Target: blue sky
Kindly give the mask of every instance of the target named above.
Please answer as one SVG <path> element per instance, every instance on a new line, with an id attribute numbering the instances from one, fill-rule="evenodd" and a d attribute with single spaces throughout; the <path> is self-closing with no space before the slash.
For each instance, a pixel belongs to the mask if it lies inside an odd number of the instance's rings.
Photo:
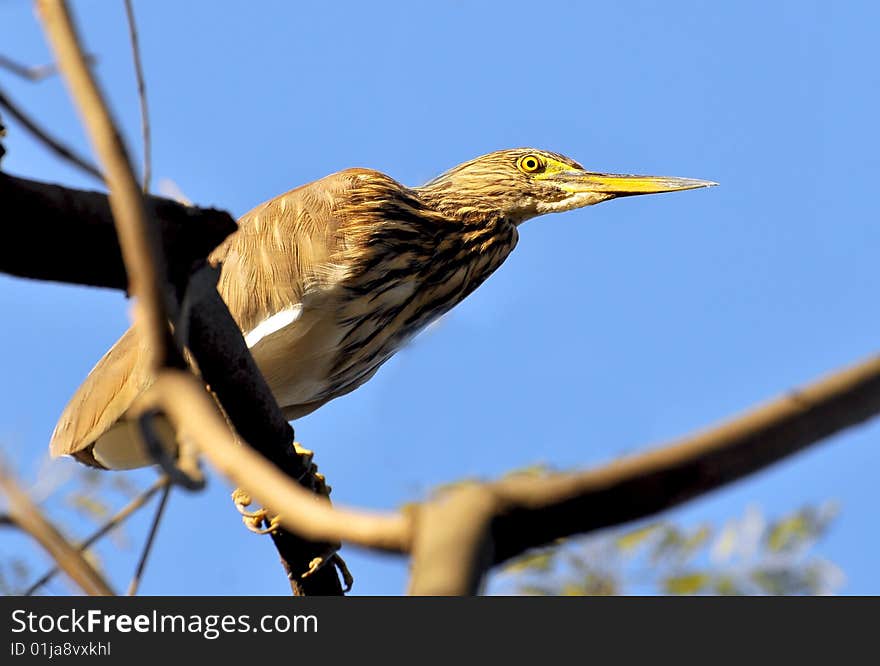
<path id="1" fill-rule="evenodd" d="M 154 174 L 175 181 L 191 200 L 240 213 L 288 189 L 350 165 L 375 167 L 408 184 L 418 184 L 457 163 L 491 150 L 527 145 L 563 152 L 592 169 L 709 178 L 722 184 L 711 190 L 626 199 L 526 223 L 516 252 L 493 277 L 438 325 L 392 359 L 369 384 L 296 423 L 298 439 L 313 450 L 340 503 L 391 509 L 436 485 L 466 476 L 490 477 L 539 461 L 562 467 L 592 465 L 682 435 L 877 351 L 880 234 L 874 200 L 880 164 L 875 127 L 880 97 L 875 44 L 880 7 L 870 2 L 436 2 L 426 3 L 136 2 L 153 124 Z M 7 314 L 0 332 L 0 440 L 24 477 L 33 478 L 60 410 L 94 363 L 126 327 L 128 306 L 120 293 L 0 278 L 0 309 Z M 688 524 L 740 515 L 752 503 L 777 516 L 809 502 L 837 499 L 843 512 L 819 552 L 847 572 L 846 593 L 880 594 L 880 541 L 875 534 L 880 421 L 857 429 L 669 515 Z M 149 594 L 286 594 L 271 543 L 241 529 L 222 479 L 214 478 L 207 493 L 174 495 L 141 590 Z M 100 75 L 135 155 L 139 155 L 139 116 L 121 1 L 73 3 Z M 2 86 L 46 125 L 84 151 L 88 145 L 59 80 L 25 84 L 0 71 Z M 95 184 L 47 155 L 10 122 L 5 171 L 84 188 Z M 3 53 L 32 64 L 50 60 L 29 2 L 0 0 Z M 406 563 L 400 559 L 346 549 L 359 593 L 398 593 L 405 587 Z M 106 561 L 119 582 L 133 568 L 132 551 Z M 0 553 L 21 547 L 7 536 Z M 144 517 L 129 532 L 143 533 Z"/>

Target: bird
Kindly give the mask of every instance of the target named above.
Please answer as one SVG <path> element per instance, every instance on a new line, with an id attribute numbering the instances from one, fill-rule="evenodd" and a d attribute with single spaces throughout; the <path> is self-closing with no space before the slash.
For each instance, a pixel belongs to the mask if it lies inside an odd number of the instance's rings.
<path id="1" fill-rule="evenodd" d="M 619 197 L 704 188 L 718 183 L 695 179 L 592 172 L 564 155 L 531 147 L 496 151 L 457 165 L 421 186 L 409 187 L 376 170 L 349 168 L 296 188 L 261 204 L 240 218 L 237 229 L 208 256 L 210 264 L 221 267 L 217 287 L 287 420 L 295 420 L 366 383 L 388 359 L 424 327 L 442 316 L 476 289 L 503 263 L 517 245 L 519 225 L 536 216 L 581 208 Z M 49 449 L 53 457 L 68 455 L 93 467 L 120 470 L 149 466 L 154 462 L 141 445 L 134 416 L 138 400 L 154 382 L 144 337 L 132 326 L 100 360 L 65 407 L 52 435 Z"/>

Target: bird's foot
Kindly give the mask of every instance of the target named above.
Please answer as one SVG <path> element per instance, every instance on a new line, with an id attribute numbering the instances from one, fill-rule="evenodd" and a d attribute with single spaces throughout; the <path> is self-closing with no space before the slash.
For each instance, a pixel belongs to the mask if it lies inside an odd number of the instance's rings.
<path id="1" fill-rule="evenodd" d="M 315 493 L 321 496 L 329 497 L 333 488 L 326 483 L 326 477 L 318 471 L 318 466 L 313 463 L 314 452 L 301 446 L 299 443 L 294 441 L 293 446 L 295 453 L 301 456 L 305 471 L 300 481 L 308 480 L 307 486 Z"/>
<path id="2" fill-rule="evenodd" d="M 270 516 L 268 509 L 262 508 L 255 511 L 251 511 L 246 508 L 252 504 L 252 499 L 248 493 L 240 488 L 236 488 L 231 495 L 236 508 L 242 516 L 243 524 L 251 531 L 258 534 L 268 534 L 276 530 L 281 522 L 279 516 Z"/>
<path id="3" fill-rule="evenodd" d="M 280 526 L 280 518 L 276 515 L 272 516 L 267 509 L 263 508 L 252 511 L 247 509 L 252 503 L 252 499 L 248 493 L 240 488 L 236 488 L 231 495 L 236 508 L 242 516 L 243 523 L 249 530 L 258 534 L 270 534 Z M 328 497 L 333 489 L 326 483 L 326 477 L 318 471 L 317 465 L 313 463 L 314 452 L 301 446 L 298 442 L 293 442 L 294 451 L 301 457 L 306 470 L 302 480 L 308 480 L 307 486 L 315 493 L 321 496 Z"/>
<path id="4" fill-rule="evenodd" d="M 292 445 L 296 454 L 301 456 L 304 467 L 306 467 L 307 471 L 311 469 L 314 456 L 314 451 L 304 448 L 298 442 L 294 441 Z"/>
<path id="5" fill-rule="evenodd" d="M 340 544 L 336 544 L 329 547 L 327 551 L 322 555 L 311 560 L 308 570 L 302 574 L 302 578 L 306 578 L 312 575 L 327 565 L 333 565 L 337 570 L 343 581 L 343 592 L 347 593 L 353 587 L 354 579 L 344 560 L 339 554 Z"/>
<path id="6" fill-rule="evenodd" d="M 270 534 L 280 527 L 280 517 L 276 515 L 272 516 L 267 509 L 263 508 L 252 511 L 247 508 L 253 503 L 250 495 L 240 487 L 232 492 L 232 498 L 236 508 L 242 516 L 243 523 L 251 531 L 258 534 Z M 308 571 L 301 574 L 301 578 L 309 577 L 329 564 L 336 568 L 343 581 L 344 592 L 348 592 L 352 587 L 354 579 L 343 558 L 338 554 L 341 544 L 333 544 L 321 555 L 310 560 Z M 326 483 L 326 477 L 318 471 L 318 466 L 313 463 L 314 452 L 303 447 L 297 442 L 293 442 L 294 451 L 301 457 L 306 470 L 301 480 L 312 492 L 328 498 L 333 488 Z"/>
<path id="7" fill-rule="evenodd" d="M 259 534 L 270 534 L 280 526 L 280 516 L 270 516 L 269 511 L 264 508 L 253 511 L 246 509 L 252 504 L 252 499 L 248 493 L 240 488 L 236 488 L 231 495 L 236 508 L 242 516 L 243 523 L 249 530 Z M 328 498 L 332 489 L 326 482 L 325 476 L 318 472 L 318 467 L 313 462 L 314 452 L 303 447 L 297 442 L 293 442 L 294 451 L 301 457 L 306 470 L 302 479 L 309 479 L 308 487 L 317 494 Z"/>

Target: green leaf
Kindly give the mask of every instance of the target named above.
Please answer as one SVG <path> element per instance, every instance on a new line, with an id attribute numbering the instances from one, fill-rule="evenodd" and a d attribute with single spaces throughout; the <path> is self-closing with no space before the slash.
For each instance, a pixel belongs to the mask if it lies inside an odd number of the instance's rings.
<path id="1" fill-rule="evenodd" d="M 66 498 L 67 503 L 80 512 L 95 520 L 99 520 L 104 518 L 109 515 L 110 509 L 103 500 L 90 495 L 78 493 L 73 493 Z"/>
<path id="2" fill-rule="evenodd" d="M 793 549 L 810 539 L 814 534 L 811 523 L 803 511 L 782 519 L 771 525 L 766 537 L 766 544 L 771 552 L 779 552 Z"/>
<path id="3" fill-rule="evenodd" d="M 680 556 L 681 560 L 686 560 L 693 556 L 709 539 L 712 534 L 712 528 L 708 525 L 704 524 L 685 537 L 682 547 L 682 552 Z"/>
<path id="4" fill-rule="evenodd" d="M 651 554 L 651 558 L 656 564 L 665 558 L 675 558 L 680 556 L 682 548 L 686 541 L 682 531 L 673 525 L 663 525 L 661 535 L 654 548 Z"/>
<path id="5" fill-rule="evenodd" d="M 696 594 L 703 590 L 711 581 L 711 576 L 704 573 L 696 572 L 669 577 L 663 581 L 663 586 L 666 593 L 673 595 L 687 595 Z"/>
<path id="6" fill-rule="evenodd" d="M 733 576 L 723 574 L 715 576 L 712 586 L 714 590 L 715 594 L 722 596 L 736 596 L 745 594 L 745 592 Z"/>
<path id="7" fill-rule="evenodd" d="M 654 523 L 632 531 L 622 534 L 616 538 L 616 546 L 622 551 L 629 552 L 635 549 L 641 545 L 650 537 L 656 533 L 661 526 L 659 523 Z"/>
<path id="8" fill-rule="evenodd" d="M 528 571 L 544 572 L 549 571 L 553 564 L 557 551 L 552 549 L 547 549 L 529 553 L 511 562 L 504 567 L 505 572 L 512 573 L 518 573 Z"/>
<path id="9" fill-rule="evenodd" d="M 554 471 L 552 467 L 547 462 L 540 462 L 511 470 L 505 473 L 501 478 L 508 478 L 520 476 L 531 477 L 539 477 L 544 476 Z"/>
<path id="10" fill-rule="evenodd" d="M 550 587 L 532 584 L 527 584 L 519 587 L 519 593 L 524 595 L 535 596 L 553 596 L 558 594 L 557 590 Z"/>
<path id="11" fill-rule="evenodd" d="M 609 574 L 604 574 L 596 572 L 592 572 L 587 575 L 583 585 L 584 594 L 591 596 L 607 596 L 616 595 L 620 593 L 618 582 L 615 577 Z"/>

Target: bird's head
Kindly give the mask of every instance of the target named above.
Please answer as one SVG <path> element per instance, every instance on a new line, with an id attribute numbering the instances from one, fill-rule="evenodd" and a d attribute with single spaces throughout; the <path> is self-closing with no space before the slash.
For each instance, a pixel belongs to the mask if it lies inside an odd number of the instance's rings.
<path id="1" fill-rule="evenodd" d="M 445 214 L 461 217 L 473 216 L 500 215 L 518 224 L 530 218 L 552 212 L 560 212 L 588 206 L 617 197 L 685 190 L 717 185 L 709 181 L 682 178 L 601 173 L 589 171 L 573 160 L 560 154 L 529 148 L 521 148 L 494 152 L 456 166 L 417 190 Z"/>

